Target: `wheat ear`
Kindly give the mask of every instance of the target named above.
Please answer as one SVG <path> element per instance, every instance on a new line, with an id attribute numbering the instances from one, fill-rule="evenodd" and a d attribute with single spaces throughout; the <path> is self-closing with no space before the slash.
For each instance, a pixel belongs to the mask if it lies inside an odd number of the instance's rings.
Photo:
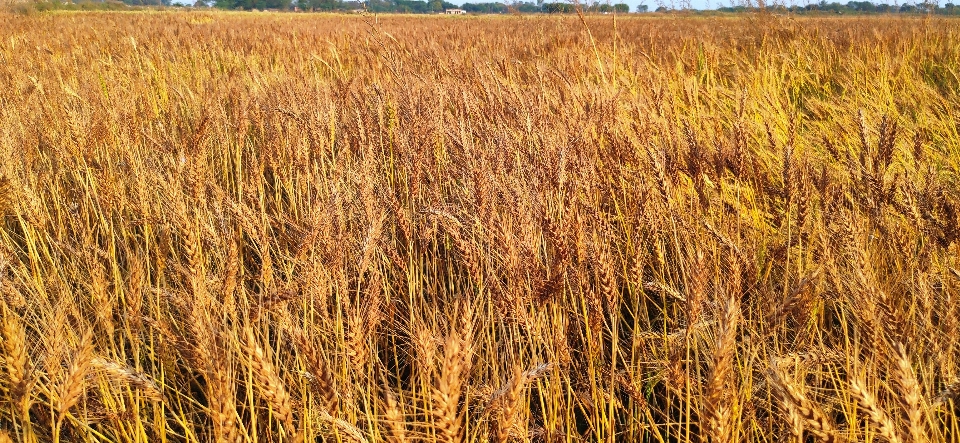
<path id="1" fill-rule="evenodd" d="M 507 442 L 517 418 L 520 408 L 523 390 L 533 381 L 549 371 L 554 366 L 548 363 L 539 365 L 524 372 L 519 366 L 515 367 L 513 375 L 506 385 L 494 394 L 488 408 L 496 408 L 498 413 L 496 431 L 497 442 Z"/>
<path id="2" fill-rule="evenodd" d="M 14 401 L 23 405 L 28 393 L 28 359 L 25 330 L 19 319 L 14 315 L 6 310 L 4 305 L 3 314 L 2 334 L 7 373 L 11 388 L 11 394 Z M 23 411 L 25 417 L 27 411 Z"/>
<path id="3" fill-rule="evenodd" d="M 733 368 L 733 361 L 736 344 L 736 334 L 739 315 L 739 305 L 735 297 L 730 297 L 726 304 L 717 335 L 713 359 L 713 366 L 708 381 L 704 415 L 707 419 L 708 431 L 714 443 L 734 441 L 730 425 L 731 408 L 726 398 Z"/>
<path id="4" fill-rule="evenodd" d="M 56 410 L 57 416 L 54 423 L 54 431 L 53 440 L 55 443 L 59 441 L 61 426 L 68 410 L 74 406 L 79 400 L 83 392 L 85 385 L 85 378 L 93 358 L 93 354 L 92 331 L 85 334 L 81 340 L 81 345 L 70 365 L 67 375 L 63 382 L 58 389 L 58 394 Z"/>
<path id="5" fill-rule="evenodd" d="M 246 340 L 246 348 L 254 374 L 258 379 L 263 397 L 270 405 L 283 425 L 288 436 L 296 442 L 302 441 L 302 435 L 295 429 L 290 396 L 272 363 L 261 346 L 256 341 L 252 328 L 246 326 L 245 330 Z"/>
<path id="6" fill-rule="evenodd" d="M 328 366 L 321 355 L 302 329 L 294 327 L 290 328 L 300 356 L 310 375 L 310 387 L 319 400 L 323 409 L 332 416 L 338 416 L 338 395 L 334 387 L 333 378 Z"/>
<path id="7" fill-rule="evenodd" d="M 776 369 L 771 368 L 767 371 L 768 379 L 795 427 L 794 432 L 800 434 L 805 429 L 820 441 L 827 443 L 833 443 L 837 441 L 835 428 L 818 406 L 808 399 L 805 394 L 794 386 L 784 381 Z"/>
<path id="8" fill-rule="evenodd" d="M 896 371 L 898 376 L 898 382 L 901 389 L 900 395 L 908 420 L 910 436 L 913 443 L 924 443 L 931 440 L 925 422 L 925 401 L 918 381 L 909 358 L 904 347 L 899 345 Z"/>
<path id="9" fill-rule="evenodd" d="M 391 432 L 390 438 L 387 440 L 393 443 L 401 443 L 407 441 L 406 426 L 404 416 L 402 412 L 395 396 L 384 379 L 384 394 L 386 405 L 386 420 Z"/>
<path id="10" fill-rule="evenodd" d="M 473 331 L 473 322 L 472 313 L 468 310 L 464 318 L 461 330 L 448 336 L 444 348 L 444 354 L 442 367 L 432 394 L 433 406 L 433 413 L 438 433 L 443 441 L 449 443 L 456 443 L 462 441 L 461 428 L 461 416 L 459 410 L 459 403 L 462 387 L 469 373 L 471 366 Z"/>
<path id="11" fill-rule="evenodd" d="M 864 383 L 860 378 L 854 378 L 850 384 L 851 392 L 853 395 L 865 409 L 870 419 L 878 429 L 881 435 L 891 443 L 902 443 L 902 439 L 893 420 L 879 405 L 875 396 L 865 388 Z"/>
<path id="12" fill-rule="evenodd" d="M 115 362 L 96 357 L 92 359 L 91 365 L 96 368 L 112 377 L 125 381 L 138 390 L 146 397 L 154 401 L 160 402 L 164 401 L 163 395 L 158 385 L 145 374 L 134 369 Z"/>

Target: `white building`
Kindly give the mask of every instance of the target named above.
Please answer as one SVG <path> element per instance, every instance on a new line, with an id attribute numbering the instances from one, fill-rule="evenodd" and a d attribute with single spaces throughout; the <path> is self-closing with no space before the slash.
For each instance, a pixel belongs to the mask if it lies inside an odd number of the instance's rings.
<path id="1" fill-rule="evenodd" d="M 462 9 L 448 9 L 444 11 L 444 14 L 453 15 L 459 15 L 466 14 L 466 11 Z"/>

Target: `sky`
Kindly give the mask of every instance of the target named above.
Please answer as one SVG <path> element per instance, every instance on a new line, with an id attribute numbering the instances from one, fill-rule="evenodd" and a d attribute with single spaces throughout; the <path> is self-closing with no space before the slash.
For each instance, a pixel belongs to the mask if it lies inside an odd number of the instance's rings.
<path id="1" fill-rule="evenodd" d="M 688 2 L 690 7 L 694 9 L 715 9 L 719 7 L 727 7 L 745 4 L 747 0 L 609 0 L 611 4 L 618 3 L 627 3 L 630 7 L 630 12 L 635 12 L 638 5 L 646 4 L 651 12 L 661 5 L 668 7 L 681 8 L 683 2 Z M 810 4 L 817 4 L 821 0 L 766 0 L 768 4 L 776 1 L 787 6 L 804 6 Z M 910 4 L 921 3 L 923 0 L 867 0 L 877 4 L 883 3 L 890 4 Z M 491 2 L 496 0 L 445 0 L 454 3 L 463 4 L 464 2 L 477 3 Z M 845 4 L 851 0 L 824 0 L 828 3 L 835 2 Z M 944 4 L 948 2 L 960 3 L 958 0 L 934 1 L 932 3 Z M 547 2 L 568 2 L 571 0 L 543 0 Z M 523 1 L 537 1 L 535 0 L 519 0 Z M 603 2 L 608 0 L 597 0 Z M 756 4 L 756 0 L 751 1 Z"/>
<path id="2" fill-rule="evenodd" d="M 672 0 L 673 4 L 671 6 L 671 0 L 608 0 L 612 3 L 625 3 L 629 5 L 631 12 L 635 12 L 638 5 L 642 4 L 646 4 L 651 12 L 661 5 L 678 8 L 682 6 L 681 2 L 687 1 L 692 9 L 715 9 L 719 7 L 728 7 L 740 4 L 744 4 L 745 0 Z M 794 5 L 803 6 L 808 4 L 819 3 L 819 0 L 778 0 L 788 6 Z M 459 0 L 460 4 L 466 1 L 473 3 L 492 1 L 496 0 Z M 893 4 L 894 0 L 871 0 L 875 3 L 885 3 Z M 845 5 L 849 0 L 826 0 L 828 3 L 837 2 Z M 555 1 L 562 2 L 565 0 L 543 0 L 546 2 L 551 2 Z M 908 3 L 912 0 L 900 0 L 900 3 Z M 523 1 L 536 1 L 534 0 L 520 0 Z M 766 0 L 769 4 L 771 0 Z M 601 0 L 602 3 L 607 0 Z"/>

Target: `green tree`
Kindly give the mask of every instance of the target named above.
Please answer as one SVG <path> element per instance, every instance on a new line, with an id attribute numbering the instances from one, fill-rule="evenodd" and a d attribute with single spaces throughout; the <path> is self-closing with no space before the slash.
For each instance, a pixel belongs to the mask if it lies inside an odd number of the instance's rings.
<path id="1" fill-rule="evenodd" d="M 543 8 L 544 12 L 553 13 L 570 13 L 574 12 L 574 8 L 572 4 L 566 3 L 544 3 Z"/>

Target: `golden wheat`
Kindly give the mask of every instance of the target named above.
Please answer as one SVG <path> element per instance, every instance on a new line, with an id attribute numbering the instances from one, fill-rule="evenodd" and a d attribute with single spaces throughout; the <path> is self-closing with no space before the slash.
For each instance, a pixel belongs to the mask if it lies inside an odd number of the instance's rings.
<path id="1" fill-rule="evenodd" d="M 428 441 L 935 441 L 960 442 L 957 369 L 960 363 L 960 131 L 960 21 L 934 16 L 792 17 L 769 12 L 739 15 L 520 15 L 481 17 L 251 13 L 170 9 L 149 11 L 0 13 L 0 430 L 13 441 Z"/>

